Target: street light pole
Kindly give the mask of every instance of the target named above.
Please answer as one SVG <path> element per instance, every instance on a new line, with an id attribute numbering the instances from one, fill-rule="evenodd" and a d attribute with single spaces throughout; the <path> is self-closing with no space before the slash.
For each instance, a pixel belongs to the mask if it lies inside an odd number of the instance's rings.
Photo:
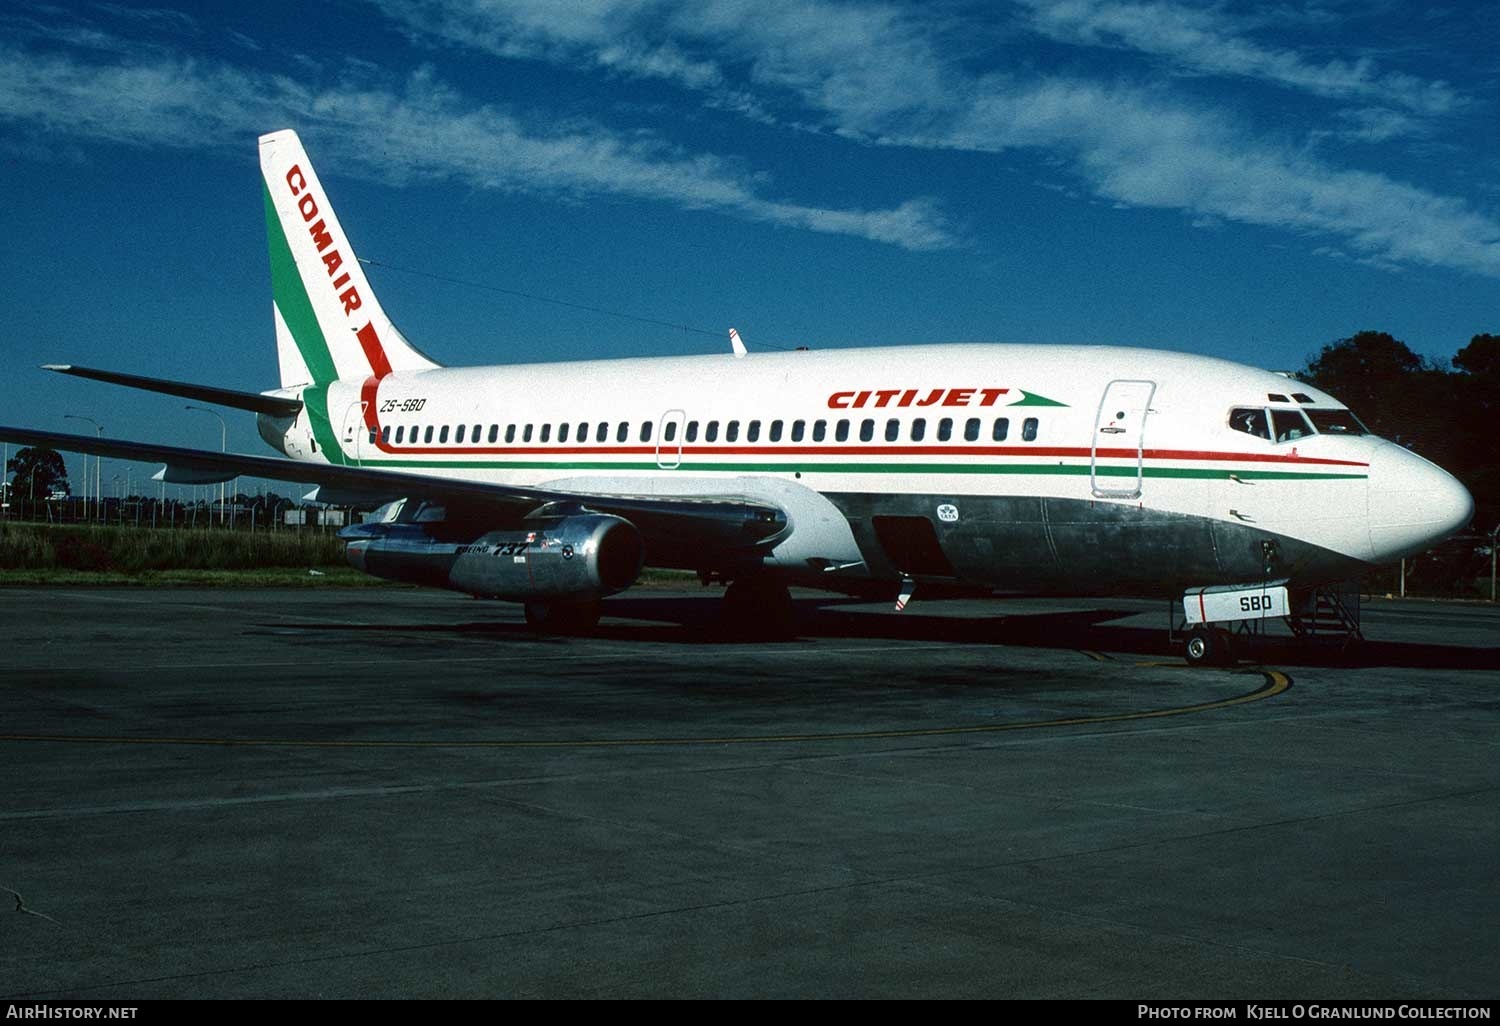
<path id="1" fill-rule="evenodd" d="M 101 475 L 100 466 L 101 457 L 95 455 L 95 504 L 102 509 L 102 494 L 100 490 L 100 479 Z M 63 419 L 74 419 L 88 422 L 96 427 L 96 437 L 102 438 L 103 426 L 91 418 L 84 416 L 67 414 Z M 87 454 L 84 458 L 85 510 L 85 519 L 88 520 L 88 479 Z"/>
<path id="2" fill-rule="evenodd" d="M 1490 533 L 1491 565 L 1491 599 L 1492 603 L 1496 601 L 1496 592 L 1497 540 L 1500 540 L 1500 525 L 1497 525 L 1495 529 Z"/>
<path id="3" fill-rule="evenodd" d="M 223 417 L 215 411 L 201 406 L 187 405 L 184 409 L 208 413 L 219 420 L 221 428 L 221 453 L 227 451 L 227 431 Z M 224 519 L 224 482 L 220 481 L 219 485 L 220 493 L 220 522 L 222 527 Z"/>

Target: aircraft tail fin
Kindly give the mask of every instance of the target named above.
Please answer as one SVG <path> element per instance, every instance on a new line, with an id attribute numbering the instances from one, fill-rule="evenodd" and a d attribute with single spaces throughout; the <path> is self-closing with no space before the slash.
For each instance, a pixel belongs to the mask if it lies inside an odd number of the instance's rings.
<path id="1" fill-rule="evenodd" d="M 392 372 L 432 369 L 439 366 L 414 348 L 389 320 L 373 291 L 296 133 L 288 129 L 260 136 L 259 145 L 281 380 L 282 387 L 384 376 Z"/>

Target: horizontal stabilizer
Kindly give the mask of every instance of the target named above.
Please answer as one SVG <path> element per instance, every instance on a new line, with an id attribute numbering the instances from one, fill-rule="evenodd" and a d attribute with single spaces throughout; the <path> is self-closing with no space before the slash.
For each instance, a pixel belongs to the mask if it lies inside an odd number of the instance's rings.
<path id="1" fill-rule="evenodd" d="M 280 417 L 295 417 L 303 407 L 301 400 L 166 380 L 72 365 L 47 364 L 43 369 L 124 386 L 162 393 Z"/>

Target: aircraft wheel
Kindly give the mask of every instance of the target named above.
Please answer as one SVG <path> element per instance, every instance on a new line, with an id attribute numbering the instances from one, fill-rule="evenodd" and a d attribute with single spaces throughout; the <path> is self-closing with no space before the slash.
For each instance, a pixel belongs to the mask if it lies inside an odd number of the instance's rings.
<path id="1" fill-rule="evenodd" d="M 524 613 L 527 624 L 540 633 L 582 635 L 591 633 L 597 626 L 601 614 L 600 605 L 596 599 L 583 601 L 529 602 L 524 604 Z"/>
<path id="2" fill-rule="evenodd" d="M 1228 635 L 1222 631 L 1210 628 L 1196 627 L 1188 633 L 1184 650 L 1185 659 L 1190 666 L 1219 666 L 1228 665 L 1232 659 L 1232 651 Z"/>
<path id="3" fill-rule="evenodd" d="M 787 639 L 795 635 L 795 617 L 789 590 L 781 581 L 771 577 L 753 577 L 733 580 L 727 589 L 722 603 L 720 624 L 724 633 L 732 637 L 760 639 Z"/>

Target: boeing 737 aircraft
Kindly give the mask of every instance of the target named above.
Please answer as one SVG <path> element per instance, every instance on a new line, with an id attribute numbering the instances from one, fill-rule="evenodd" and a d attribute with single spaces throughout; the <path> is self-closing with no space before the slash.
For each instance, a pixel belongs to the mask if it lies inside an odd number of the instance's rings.
<path id="1" fill-rule="evenodd" d="M 256 394 L 61 364 L 49 369 L 255 411 L 260 433 L 286 460 L 0 427 L 6 441 L 164 464 L 158 479 L 181 483 L 219 482 L 240 475 L 316 484 L 316 500 L 381 507 L 372 519 L 344 530 L 350 562 L 371 574 L 525 604 L 528 621 L 555 629 L 585 629 L 598 620 L 600 598 L 632 586 L 644 565 L 689 569 L 726 583 L 730 619 L 775 623 L 789 611 L 789 584 L 848 591 L 883 583 L 904 602 L 923 583 L 949 582 L 1027 593 L 1187 595 L 1195 623 L 1235 619 L 1211 613 L 1206 599 L 1231 595 L 1242 609 L 1286 614 L 1263 597 L 1338 581 L 1424 549 L 1468 523 L 1473 500 L 1458 481 L 1421 457 L 1372 434 L 1334 397 L 1285 376 L 1203 356 L 1128 348 L 977 344 L 747 354 L 737 334 L 723 355 L 464 368 L 444 368 L 414 348 L 385 314 L 295 133 L 286 129 L 259 139 L 281 387 Z M 1190 640 L 1190 660 L 1217 654 L 1213 634 L 1200 628 Z"/>

